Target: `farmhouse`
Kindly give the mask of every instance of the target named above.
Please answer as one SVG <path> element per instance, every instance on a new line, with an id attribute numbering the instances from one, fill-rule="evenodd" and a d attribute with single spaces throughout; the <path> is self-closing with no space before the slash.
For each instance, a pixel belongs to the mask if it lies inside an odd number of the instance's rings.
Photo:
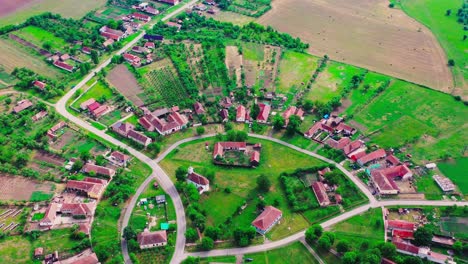
<path id="1" fill-rule="evenodd" d="M 213 154 L 213 159 L 216 159 L 219 155 L 219 157 L 223 157 L 225 151 L 238 151 L 245 152 L 246 150 L 247 143 L 245 142 L 219 142 L 215 144 Z"/>
<path id="2" fill-rule="evenodd" d="M 329 138 L 326 143 L 332 148 L 342 150 L 348 145 L 352 142 L 351 141 L 350 138 L 346 137 L 342 137 L 337 141 L 332 138 Z"/>
<path id="3" fill-rule="evenodd" d="M 111 39 L 115 41 L 119 41 L 124 38 L 126 37 L 126 35 L 123 31 L 119 30 L 115 30 L 110 28 L 106 26 L 102 26 L 104 27 L 101 27 L 99 31 L 100 31 L 101 36 L 105 37 L 107 39 Z"/>
<path id="4" fill-rule="evenodd" d="M 92 50 L 91 48 L 83 46 L 81 51 L 85 54 L 86 54 L 90 55 Z"/>
<path id="5" fill-rule="evenodd" d="M 304 135 L 307 138 L 317 140 L 322 132 L 327 132 L 325 133 L 331 134 L 334 132 L 333 128 L 325 124 L 325 121 L 327 120 L 322 120 L 315 123 L 314 124 Z"/>
<path id="6" fill-rule="evenodd" d="M 45 83 L 37 80 L 33 82 L 33 86 L 37 88 L 42 91 L 44 91 L 46 86 L 46 83 Z"/>
<path id="7" fill-rule="evenodd" d="M 392 166 L 396 166 L 400 164 L 401 164 L 400 160 L 396 157 L 394 155 L 390 155 L 386 157 L 386 160 L 387 164 L 391 165 Z"/>
<path id="8" fill-rule="evenodd" d="M 236 122 L 245 122 L 246 120 L 246 109 L 243 105 L 239 105 L 236 110 Z"/>
<path id="9" fill-rule="evenodd" d="M 329 172 L 331 172 L 331 169 L 328 167 L 327 167 L 323 169 L 318 171 L 319 181 L 323 181 L 325 180 L 324 175 Z"/>
<path id="10" fill-rule="evenodd" d="M 302 121 L 304 119 L 303 114 L 304 116 L 304 112 L 301 108 L 297 108 L 296 106 L 291 106 L 282 114 L 282 118 L 283 116 L 285 122 L 284 127 L 285 127 L 288 125 L 290 116 L 295 115 L 299 117 Z"/>
<path id="11" fill-rule="evenodd" d="M 147 15 L 139 13 L 134 12 L 136 13 L 131 14 L 131 18 L 132 18 L 142 21 L 147 22 L 151 21 L 151 17 Z"/>
<path id="12" fill-rule="evenodd" d="M 106 48 L 114 43 L 114 40 L 110 38 L 108 39 L 104 42 L 103 41 L 103 46 L 106 47 Z"/>
<path id="13" fill-rule="evenodd" d="M 268 122 L 268 118 L 270 114 L 271 108 L 271 106 L 267 104 L 260 103 L 259 105 L 260 111 L 257 117 L 257 122 L 262 123 L 266 123 Z"/>
<path id="14" fill-rule="evenodd" d="M 44 249 L 41 247 L 37 247 L 39 248 L 35 248 L 34 253 L 34 257 L 36 258 L 40 258 L 42 257 L 44 253 Z"/>
<path id="15" fill-rule="evenodd" d="M 115 170 L 105 167 L 96 165 L 94 164 L 88 163 L 83 166 L 82 171 L 83 172 L 88 174 L 92 172 L 98 175 L 107 176 L 107 177 L 111 177 L 115 176 Z"/>
<path id="16" fill-rule="evenodd" d="M 144 53 L 148 53 L 150 52 L 148 48 L 139 46 L 134 46 L 133 48 L 132 46 L 132 51 L 136 53 L 142 54 Z"/>
<path id="17" fill-rule="evenodd" d="M 147 146 L 152 143 L 152 139 L 148 137 L 141 133 L 134 130 L 130 130 L 128 133 L 127 137 L 146 147 Z"/>
<path id="18" fill-rule="evenodd" d="M 158 0 L 161 2 L 166 3 L 171 5 L 175 5 L 179 4 L 179 0 Z"/>
<path id="19" fill-rule="evenodd" d="M 161 231 L 149 232 L 146 228 L 143 232 L 138 234 L 137 236 L 137 240 L 140 246 L 140 249 L 145 249 L 164 246 L 167 244 L 167 234 L 165 230 Z"/>
<path id="20" fill-rule="evenodd" d="M 387 224 L 387 229 L 391 231 L 395 230 L 408 231 L 413 231 L 417 228 L 416 227 L 415 223 L 410 222 L 402 220 L 388 220 L 386 224 Z"/>
<path id="21" fill-rule="evenodd" d="M 398 165 L 400 166 L 391 167 L 383 169 L 378 169 L 371 171 L 371 178 L 376 188 L 380 192 L 378 193 L 386 195 L 389 194 L 399 194 L 399 189 L 394 180 L 406 180 L 410 179 L 413 175 L 410 169 L 405 165 Z"/>
<path id="22" fill-rule="evenodd" d="M 338 133 L 340 133 L 344 135 L 349 136 L 353 135 L 357 132 L 356 129 L 342 122 L 335 128 L 335 132 Z"/>
<path id="23" fill-rule="evenodd" d="M 128 162 L 129 161 L 131 157 L 128 155 L 126 155 L 118 151 L 113 151 L 110 155 L 110 161 L 114 164 L 118 166 L 121 166 L 126 167 Z"/>
<path id="24" fill-rule="evenodd" d="M 205 11 L 207 8 L 204 4 L 200 3 L 198 4 L 197 4 L 193 6 L 193 10 Z"/>
<path id="25" fill-rule="evenodd" d="M 47 114 L 47 111 L 43 111 L 45 110 L 41 111 L 33 116 L 32 115 L 32 119 L 35 123 L 36 122 L 40 120 L 46 116 L 47 116 L 48 112 Z"/>
<path id="26" fill-rule="evenodd" d="M 282 217 L 282 211 L 272 206 L 266 206 L 263 212 L 252 222 L 252 226 L 256 229 L 256 231 L 262 235 L 263 235 L 269 231 Z"/>
<path id="27" fill-rule="evenodd" d="M 95 206 L 94 204 L 88 203 L 65 203 L 60 205 L 59 206 L 59 211 L 57 212 L 61 212 L 64 215 L 68 215 L 73 217 L 76 218 L 84 218 L 92 216 L 94 212 Z"/>
<path id="28" fill-rule="evenodd" d="M 204 192 L 209 191 L 210 185 L 209 187 L 210 182 L 207 178 L 197 173 L 195 173 L 193 168 L 191 167 L 189 167 L 187 177 L 187 182 L 191 184 L 195 185 L 200 195 L 201 194 Z"/>
<path id="29" fill-rule="evenodd" d="M 96 101 L 94 98 L 91 98 L 89 99 L 84 102 L 80 104 L 80 108 L 83 110 L 85 110 L 91 105 L 97 102 Z"/>
<path id="30" fill-rule="evenodd" d="M 163 41 L 164 39 L 164 37 L 160 35 L 153 35 L 145 34 L 143 38 L 146 40 L 151 41 Z"/>
<path id="31" fill-rule="evenodd" d="M 61 264 L 100 264 L 96 254 L 91 252 L 90 250 L 86 250 L 90 252 L 88 254 L 86 251 L 79 254 L 75 256 L 73 256 L 67 259 L 63 260 L 60 261 Z"/>
<path id="32" fill-rule="evenodd" d="M 21 99 L 13 109 L 14 114 L 15 113 L 19 113 L 28 108 L 32 106 L 33 105 L 32 102 L 26 99 L 22 100 Z"/>
<path id="33" fill-rule="evenodd" d="M 183 115 L 177 112 L 171 112 L 168 116 L 166 120 L 160 118 L 150 113 L 146 114 L 146 115 L 139 119 L 139 123 L 149 131 L 153 131 L 155 130 L 162 135 L 167 135 L 178 131 L 186 126 L 188 122 L 187 118 Z"/>
<path id="34" fill-rule="evenodd" d="M 71 191 L 82 193 L 93 199 L 99 199 L 103 192 L 107 183 L 107 181 L 102 179 L 87 177 L 82 181 L 72 180 L 68 181 L 66 185 L 66 190 Z"/>
<path id="35" fill-rule="evenodd" d="M 135 66 L 139 66 L 141 65 L 141 61 L 140 57 L 134 55 L 132 54 L 126 53 L 124 54 L 123 55 L 124 59 L 128 62 Z"/>
<path id="36" fill-rule="evenodd" d="M 96 119 L 100 118 L 101 117 L 109 112 L 111 108 L 109 106 L 105 105 L 99 105 L 100 104 L 96 103 L 94 104 L 98 104 L 99 106 L 98 107 L 91 110 L 90 108 L 90 111 L 91 115 Z"/>
<path id="37" fill-rule="evenodd" d="M 47 136 L 51 139 L 53 139 L 57 137 L 58 136 L 56 132 L 61 129 L 67 125 L 64 121 L 61 121 L 55 125 L 47 131 Z"/>
<path id="38" fill-rule="evenodd" d="M 111 129 L 118 134 L 124 137 L 127 137 L 129 132 L 129 131 L 134 130 L 135 126 L 131 124 L 126 122 L 127 123 L 118 122 L 113 125 L 112 125 Z"/>
<path id="39" fill-rule="evenodd" d="M 358 159 L 357 162 L 362 166 L 363 166 L 371 162 L 373 162 L 382 159 L 386 157 L 386 153 L 384 149 L 379 149 L 377 150 L 372 152 Z"/>
<path id="40" fill-rule="evenodd" d="M 159 14 L 159 10 L 156 9 L 150 6 L 147 6 L 143 11 L 149 14 L 153 15 L 157 15 Z"/>
<path id="41" fill-rule="evenodd" d="M 177 30 L 178 32 L 181 28 L 183 26 L 177 23 L 173 22 L 168 21 L 170 22 L 166 22 L 166 24 L 167 26 L 177 28 Z"/>
<path id="42" fill-rule="evenodd" d="M 74 68 L 74 67 L 64 62 L 60 61 L 56 61 L 52 64 L 55 66 L 62 69 L 67 71 L 69 72 L 73 72 Z"/>
<path id="43" fill-rule="evenodd" d="M 326 189 L 323 183 L 318 181 L 312 184 L 312 188 L 317 199 L 321 207 L 325 207 L 329 205 L 331 203 L 327 194 Z"/>
<path id="44" fill-rule="evenodd" d="M 200 102 L 196 102 L 194 105 L 194 109 L 196 114 L 199 115 L 203 114 L 205 113 L 205 109 L 204 109 L 202 104 Z"/>
<path id="45" fill-rule="evenodd" d="M 258 151 L 253 151 L 251 155 L 250 162 L 251 165 L 254 166 L 258 166 L 260 162 L 260 152 Z"/>
<path id="46" fill-rule="evenodd" d="M 60 60 L 62 61 L 66 61 L 66 60 L 70 59 L 70 55 L 68 54 L 64 54 L 60 56 Z"/>
<path id="47" fill-rule="evenodd" d="M 407 240 L 411 240 L 414 239 L 414 233 L 411 229 L 411 231 L 407 230 L 399 230 L 396 229 L 392 230 L 392 237 L 396 237 Z"/>
<path id="48" fill-rule="evenodd" d="M 222 122 L 227 122 L 229 119 L 229 114 L 227 109 L 223 109 L 219 112 Z"/>
<path id="49" fill-rule="evenodd" d="M 398 237 L 393 237 L 392 242 L 396 247 L 398 252 L 409 255 L 416 256 L 422 259 L 426 259 L 432 262 L 442 264 L 456 264 L 451 257 L 446 255 L 431 251 L 429 247 L 418 247 L 413 245 L 409 242 L 407 242 L 402 239 Z"/>
<path id="50" fill-rule="evenodd" d="M 44 227 L 49 227 L 53 226 L 56 217 L 56 213 L 58 209 L 58 207 L 56 203 L 50 203 L 45 212 L 45 214 L 43 218 L 39 223 L 39 226 Z"/>
<path id="51" fill-rule="evenodd" d="M 343 148 L 343 151 L 347 157 L 352 159 L 354 160 L 358 160 L 355 158 L 353 158 L 354 155 L 360 152 L 364 152 L 366 148 L 366 147 L 363 141 L 359 140 L 355 140 L 347 145 Z"/>
<path id="52" fill-rule="evenodd" d="M 224 108 L 230 108 L 232 106 L 232 102 L 231 98 L 227 97 L 224 97 L 220 102 L 220 106 Z"/>
<path id="53" fill-rule="evenodd" d="M 434 175 L 433 178 L 437 184 L 442 190 L 444 192 L 450 192 L 454 191 L 456 186 L 455 186 L 451 180 L 445 177 L 437 175 Z"/>

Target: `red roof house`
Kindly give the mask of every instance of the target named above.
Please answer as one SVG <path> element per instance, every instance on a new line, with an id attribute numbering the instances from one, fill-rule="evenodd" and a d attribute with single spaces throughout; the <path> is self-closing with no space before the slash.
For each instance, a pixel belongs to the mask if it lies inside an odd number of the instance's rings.
<path id="1" fill-rule="evenodd" d="M 33 86 L 37 88 L 42 91 L 44 91 L 46 86 L 46 83 L 45 83 L 37 80 L 33 82 Z"/>
<path id="2" fill-rule="evenodd" d="M 145 47 L 149 49 L 155 49 L 155 43 L 153 42 L 147 42 L 144 44 L 144 48 Z"/>
<path id="3" fill-rule="evenodd" d="M 200 102 L 196 102 L 194 105 L 194 109 L 196 114 L 199 115 L 203 114 L 205 113 L 205 109 L 204 109 L 202 104 Z"/>
<path id="4" fill-rule="evenodd" d="M 332 138 L 328 139 L 326 143 L 332 148 L 342 150 L 348 145 L 351 143 L 351 142 L 350 138 L 346 137 L 342 137 L 344 138 L 341 138 L 337 141 Z"/>
<path id="5" fill-rule="evenodd" d="M 368 163 L 373 162 L 386 157 L 386 153 L 384 149 L 379 149 L 377 150 L 372 152 L 364 156 L 357 160 L 358 163 L 362 166 L 366 165 Z"/>
<path id="6" fill-rule="evenodd" d="M 390 230 L 399 230 L 414 231 L 416 226 L 415 223 L 410 222 L 402 220 L 388 220 L 387 223 L 387 228 Z"/>
<path id="7" fill-rule="evenodd" d="M 88 173 L 93 172 L 99 175 L 105 175 L 103 176 L 113 177 L 115 174 L 115 170 L 105 167 L 96 165 L 94 164 L 88 163 L 84 165 L 82 169 L 83 172 Z"/>
<path id="8" fill-rule="evenodd" d="M 328 196 L 326 192 L 326 189 L 323 183 L 318 181 L 312 184 L 312 188 L 317 199 L 321 207 L 325 207 L 331 204 Z"/>
<path id="9" fill-rule="evenodd" d="M 417 255 L 419 252 L 419 247 L 415 246 L 408 242 L 406 242 L 403 240 L 399 238 L 394 238 L 393 237 L 392 242 L 396 247 L 398 252 L 400 252 L 406 254 Z"/>
<path id="10" fill-rule="evenodd" d="M 257 105 L 260 107 L 260 111 L 257 117 L 257 122 L 262 123 L 266 123 L 268 122 L 268 118 L 270 114 L 271 108 L 271 106 L 266 104 L 261 103 Z"/>
<path id="11" fill-rule="evenodd" d="M 294 115 L 298 116 L 301 120 L 303 119 L 304 111 L 300 108 L 298 108 L 294 106 L 290 106 L 282 115 L 285 121 L 284 127 L 286 127 L 288 125 L 290 116 Z"/>
<path id="12" fill-rule="evenodd" d="M 74 67 L 64 62 L 60 61 L 56 61 L 52 64 L 55 66 L 62 69 L 67 71 L 69 72 L 73 72 L 74 68 Z"/>
<path id="13" fill-rule="evenodd" d="M 15 113 L 19 113 L 28 108 L 32 106 L 33 105 L 32 102 L 26 99 L 19 101 L 15 107 L 13 108 L 13 112 Z"/>
<path id="14" fill-rule="evenodd" d="M 260 161 L 260 152 L 258 151 L 253 151 L 251 155 L 250 162 L 251 165 L 254 166 L 258 166 Z"/>
<path id="15" fill-rule="evenodd" d="M 136 13 L 131 14 L 131 17 L 138 20 L 148 22 L 151 20 L 151 17 L 147 15 L 139 13 L 138 13 L 134 12 Z"/>
<path id="16" fill-rule="evenodd" d="M 175 5 L 179 4 L 179 0 L 158 0 L 161 2 L 173 5 Z"/>
<path id="17" fill-rule="evenodd" d="M 213 159 L 214 159 L 218 156 L 223 157 L 225 151 L 245 151 L 246 149 L 247 143 L 245 142 L 217 142 L 214 147 L 213 155 Z"/>
<path id="18" fill-rule="evenodd" d="M 414 237 L 414 232 L 411 230 L 403 230 L 393 229 L 392 232 L 392 237 L 398 237 L 402 239 L 413 239 Z"/>
<path id="19" fill-rule="evenodd" d="M 256 231 L 261 234 L 263 235 L 269 231 L 282 217 L 282 211 L 272 206 L 266 206 L 263 212 L 252 222 L 252 226 L 255 227 Z"/>
<path id="20" fill-rule="evenodd" d="M 351 155 L 356 151 L 364 147 L 365 145 L 363 141 L 359 140 L 355 140 L 344 147 L 343 150 L 345 154 L 348 158 L 351 158 Z"/>
<path id="21" fill-rule="evenodd" d="M 405 165 L 398 165 L 400 166 L 391 167 L 383 169 L 376 169 L 371 172 L 371 177 L 378 191 L 382 194 L 398 194 L 399 189 L 394 181 L 399 179 L 406 180 L 412 178 L 413 174 L 409 168 Z"/>
<path id="22" fill-rule="evenodd" d="M 122 153 L 118 151 L 114 151 L 110 154 L 110 158 L 113 163 L 118 165 L 119 166 L 126 166 L 131 157 L 128 155 Z"/>
<path id="23" fill-rule="evenodd" d="M 132 129 L 133 130 L 129 130 L 127 137 L 135 141 L 140 144 L 145 145 L 143 146 L 148 146 L 152 141 L 152 139 L 148 137 L 143 134 Z"/>
<path id="24" fill-rule="evenodd" d="M 187 176 L 187 182 L 192 184 L 195 185 L 200 194 L 201 194 L 206 191 L 209 191 L 210 186 L 209 188 L 210 181 L 205 177 L 195 172 L 194 172 L 192 167 L 190 167 L 189 170 L 189 172 Z"/>
<path id="25" fill-rule="evenodd" d="M 245 122 L 246 120 L 246 109 L 243 105 L 239 105 L 236 110 L 236 122 Z"/>

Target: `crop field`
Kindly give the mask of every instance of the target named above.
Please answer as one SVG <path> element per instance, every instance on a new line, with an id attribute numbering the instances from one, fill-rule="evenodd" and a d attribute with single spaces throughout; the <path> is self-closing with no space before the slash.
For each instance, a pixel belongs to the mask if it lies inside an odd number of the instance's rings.
<path id="1" fill-rule="evenodd" d="M 256 179 L 261 174 L 267 175 L 272 183 L 272 190 L 264 196 L 267 204 L 271 204 L 275 200 L 279 201 L 279 207 L 283 212 L 283 219 L 280 225 L 276 226 L 268 235 L 274 240 L 281 238 L 291 233 L 305 229 L 308 225 L 306 219 L 300 215 L 291 211 L 283 194 L 278 177 L 280 173 L 284 171 L 291 172 L 297 168 L 310 167 L 324 163 L 306 155 L 268 141 L 251 139 L 247 142 L 258 142 L 262 144 L 261 159 L 260 166 L 254 169 L 248 168 L 232 168 L 213 165 L 211 151 L 206 151 L 204 147 L 205 142 L 214 143 L 213 139 L 188 143 L 182 146 L 175 152 L 170 153 L 160 164 L 170 176 L 174 178 L 174 172 L 180 166 L 192 166 L 201 174 L 210 171 L 215 173 L 216 188 L 206 195 L 202 195 L 200 203 L 201 207 L 209 212 L 207 216 L 207 224 L 215 226 L 224 223 L 227 218 L 233 216 L 233 226 L 247 226 L 257 217 L 255 199 L 247 202 L 247 206 L 240 215 L 235 214 L 238 207 L 250 196 L 255 193 Z M 232 191 L 229 195 L 222 191 L 228 186 Z M 227 203 L 219 203 L 220 198 Z M 280 156 L 273 153 L 284 153 Z"/>
<path id="2" fill-rule="evenodd" d="M 302 243 L 298 242 L 294 242 L 293 244 L 280 248 L 272 250 L 256 253 L 248 254 L 243 257 L 246 258 L 251 258 L 254 260 L 249 263 L 257 264 L 271 264 L 294 263 L 308 263 L 312 264 L 319 263 L 310 253 L 307 249 Z"/>
<path id="3" fill-rule="evenodd" d="M 107 76 L 109 83 L 115 87 L 118 91 L 132 102 L 138 107 L 144 104 L 142 100 L 138 95 L 143 93 L 143 89 L 139 85 L 136 79 L 132 73 L 128 69 L 125 65 L 121 64 L 115 67 L 111 70 Z"/>
<path id="4" fill-rule="evenodd" d="M 431 32 L 418 22 L 413 20 L 400 10 L 388 8 L 388 1 L 358 0 L 318 1 L 287 0 L 279 0 L 272 3 L 273 9 L 261 17 L 257 21 L 262 24 L 272 26 L 279 31 L 286 32 L 311 44 L 309 50 L 312 54 L 321 55 L 328 54 L 331 59 L 356 65 L 374 71 L 380 72 L 448 92 L 452 86 L 452 78 L 444 52 Z"/>
<path id="5" fill-rule="evenodd" d="M 438 167 L 444 175 L 452 180 L 460 189 L 465 195 L 468 195 L 468 177 L 465 176 L 468 170 L 468 158 L 464 157 L 461 158 L 444 162 L 438 163 Z"/>
<path id="6" fill-rule="evenodd" d="M 48 64 L 41 58 L 37 52 L 31 49 L 24 47 L 20 45 L 16 42 L 10 39 L 6 36 L 2 36 L 0 39 L 0 57 L 1 61 L 0 66 L 1 68 L 2 66 L 7 73 L 11 73 L 15 67 L 26 67 L 38 73 L 47 77 L 57 79 L 61 79 L 64 75 L 59 69 Z"/>
<path id="7" fill-rule="evenodd" d="M 228 8 L 229 11 L 252 17 L 258 17 L 265 13 L 269 10 L 271 9 L 271 0 L 234 0 L 232 2 Z"/>
<path id="8" fill-rule="evenodd" d="M 53 183 L 45 182 L 40 183 L 40 182 L 23 177 L 17 176 L 6 176 L 8 175 L 0 175 L 0 181 L 3 183 L 0 187 L 0 200 L 30 200 L 34 192 L 40 191 L 48 194 L 52 193 Z"/>
<path id="9" fill-rule="evenodd" d="M 279 64 L 279 71 L 277 91 L 281 93 L 286 93 L 291 90 L 301 90 L 305 88 L 307 83 L 316 69 L 318 62 L 318 58 L 304 53 L 300 53 L 291 51 L 287 51 L 282 54 L 281 60 Z"/>
<path id="10" fill-rule="evenodd" d="M 57 13 L 68 18 L 80 18 L 90 11 L 105 4 L 107 0 L 81 0 L 79 5 L 77 5 L 75 0 L 63 0 L 59 1 L 53 0 L 2 0 L 2 5 L 0 8 L 0 24 L 4 25 L 20 23 L 32 16 L 46 12 Z"/>
<path id="11" fill-rule="evenodd" d="M 437 159 L 447 155 L 454 157 L 462 156 L 465 148 L 464 142 L 468 136 L 466 118 L 468 114 L 468 109 L 460 102 L 455 101 L 452 96 L 428 89 L 423 88 L 416 85 L 397 80 L 389 87 L 364 107 L 354 113 L 354 121 L 361 125 L 364 133 L 368 134 L 372 133 L 371 140 L 385 148 L 403 146 L 408 147 L 408 153 L 412 154 L 413 158 L 418 161 L 425 161 Z"/>
<path id="12" fill-rule="evenodd" d="M 175 72 L 171 67 L 167 67 L 160 70 L 155 70 L 150 72 L 144 76 L 145 80 L 143 85 L 145 88 L 145 94 L 146 104 L 150 103 L 151 104 L 155 103 L 159 105 L 160 104 L 167 106 L 172 106 L 177 105 L 187 97 L 187 93 L 182 83 Z"/>
<path id="13" fill-rule="evenodd" d="M 339 96 L 344 88 L 350 83 L 351 79 L 354 75 L 359 75 L 365 70 L 353 66 L 337 62 L 333 62 L 329 61 L 324 71 L 319 74 L 317 80 L 312 84 L 311 89 L 305 96 L 305 98 L 315 101 L 328 102 L 334 97 Z"/>
<path id="14" fill-rule="evenodd" d="M 463 41 L 463 35 L 466 35 L 466 31 L 463 30 L 463 25 L 457 22 L 457 18 L 456 14 L 458 9 L 462 7 L 463 0 L 448 0 L 444 1 L 430 0 L 402 0 L 399 5 L 405 13 L 414 18 L 429 28 L 437 38 L 449 59 L 455 59 L 455 65 L 452 69 L 455 80 L 455 88 L 452 92 L 455 94 L 460 95 L 466 100 L 468 99 L 468 53 L 466 52 L 467 46 L 466 41 Z M 450 16 L 446 16 L 446 11 L 450 9 L 452 12 Z"/>
<path id="15" fill-rule="evenodd" d="M 61 38 L 57 37 L 52 33 L 41 28 L 34 26 L 27 26 L 29 27 L 22 28 L 14 32 L 13 34 L 21 38 L 26 40 L 39 47 L 43 47 L 44 43 L 50 43 L 52 51 L 64 51 L 68 45 L 66 41 Z"/>

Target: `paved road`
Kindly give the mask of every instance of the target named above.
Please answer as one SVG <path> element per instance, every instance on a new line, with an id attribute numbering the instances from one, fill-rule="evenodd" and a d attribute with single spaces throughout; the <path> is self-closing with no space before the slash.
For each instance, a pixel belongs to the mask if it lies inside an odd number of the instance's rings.
<path id="1" fill-rule="evenodd" d="M 179 263 L 182 261 L 185 244 L 185 238 L 184 234 L 186 229 L 185 213 L 181 199 L 174 185 L 167 174 L 163 171 L 155 161 L 138 151 L 95 128 L 89 123 L 74 116 L 67 111 L 66 104 L 75 93 L 79 89 L 87 82 L 94 77 L 95 74 L 111 63 L 110 57 L 94 69 L 82 80 L 59 100 L 56 105 L 56 110 L 62 115 L 70 121 L 117 146 L 120 146 L 126 149 L 134 156 L 151 167 L 153 172 L 136 191 L 128 207 L 125 211 L 121 228 L 123 230 L 127 226 L 133 209 L 139 196 L 153 179 L 157 179 L 161 187 L 171 198 L 175 206 L 177 221 L 177 234 L 175 250 L 171 263 Z M 165 16 L 161 21 L 165 21 L 181 12 L 199 0 L 192 0 Z M 142 31 L 136 38 L 127 44 L 115 54 L 120 55 L 129 49 L 143 37 L 146 32 Z M 131 263 L 128 253 L 126 241 L 122 238 L 122 250 L 125 263 Z"/>

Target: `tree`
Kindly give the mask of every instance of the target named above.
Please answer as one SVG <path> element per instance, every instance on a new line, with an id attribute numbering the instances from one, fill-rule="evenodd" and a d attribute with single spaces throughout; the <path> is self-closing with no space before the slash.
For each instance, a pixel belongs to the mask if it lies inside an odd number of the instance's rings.
<path id="1" fill-rule="evenodd" d="M 287 130 L 287 134 L 291 136 L 295 134 L 299 127 L 301 123 L 301 121 L 300 117 L 296 115 L 291 115 L 289 119 L 289 122 L 286 129 Z"/>
<path id="2" fill-rule="evenodd" d="M 324 236 L 328 237 L 332 245 L 334 244 L 335 240 L 335 234 L 330 232 L 327 232 L 323 233 L 322 237 Z"/>
<path id="3" fill-rule="evenodd" d="M 428 228 L 424 226 L 423 227 L 419 227 L 414 233 L 414 244 L 417 246 L 430 246 L 433 236 L 432 231 Z"/>
<path id="4" fill-rule="evenodd" d="M 328 236 L 323 236 L 319 238 L 318 243 L 319 248 L 323 249 L 321 250 L 325 250 L 327 251 L 331 248 L 332 244 Z"/>
<path id="5" fill-rule="evenodd" d="M 390 258 L 393 256 L 397 255 L 396 248 L 396 247 L 393 243 L 381 242 L 377 247 L 380 251 L 382 256 L 386 258 Z"/>
<path id="6" fill-rule="evenodd" d="M 307 112 L 311 111 L 313 108 L 313 101 L 311 100 L 305 100 L 304 104 L 303 105 L 304 110 Z"/>
<path id="7" fill-rule="evenodd" d="M 448 66 L 453 67 L 451 66 L 455 66 L 455 61 L 453 59 L 449 59 L 448 62 Z"/>
<path id="8" fill-rule="evenodd" d="M 450 16 L 452 11 L 450 10 L 452 9 L 448 9 L 447 11 L 446 9 L 446 15 L 445 13 L 446 16 Z"/>
<path id="9" fill-rule="evenodd" d="M 322 233 L 323 233 L 323 229 L 320 225 L 316 224 L 306 230 L 305 236 L 307 243 L 311 244 L 316 240 L 321 237 Z"/>
<path id="10" fill-rule="evenodd" d="M 337 252 L 341 253 L 342 254 L 343 254 L 350 250 L 351 247 L 348 241 L 344 240 L 343 240 L 339 242 L 338 243 L 336 247 L 337 248 Z"/>
<path id="11" fill-rule="evenodd" d="M 219 237 L 221 233 L 221 230 L 217 227 L 213 227 L 211 226 L 206 228 L 205 233 L 206 236 L 209 237 L 215 241 L 218 240 Z"/>
<path id="12" fill-rule="evenodd" d="M 106 164 L 107 161 L 103 155 L 97 155 L 95 161 L 96 161 L 96 165 L 102 166 Z"/>
<path id="13" fill-rule="evenodd" d="M 42 47 L 46 50 L 50 51 L 52 47 L 52 44 L 48 41 L 47 41 L 43 43 Z"/>
<path id="14" fill-rule="evenodd" d="M 99 63 L 99 59 L 98 52 L 95 50 L 91 50 L 91 51 L 90 55 L 92 60 L 94 64 L 98 64 Z"/>
<path id="15" fill-rule="evenodd" d="M 412 256 L 408 256 L 404 259 L 403 264 L 423 264 L 423 261 L 418 257 Z"/>
<path id="16" fill-rule="evenodd" d="M 277 114 L 273 119 L 273 125 L 274 129 L 279 130 L 282 128 L 283 128 L 284 124 L 285 124 L 285 120 L 281 115 Z"/>
<path id="17" fill-rule="evenodd" d="M 453 249 L 459 254 L 461 254 L 463 251 L 463 245 L 461 241 L 457 240 L 453 245 Z"/>
<path id="18" fill-rule="evenodd" d="M 195 258 L 195 257 L 190 256 L 188 257 L 180 263 L 183 264 L 195 264 L 199 263 L 199 258 Z"/>
<path id="19" fill-rule="evenodd" d="M 175 171 L 177 181 L 182 182 L 184 182 L 186 180 L 187 174 L 187 170 L 183 167 L 182 166 L 177 168 L 176 173 Z"/>
<path id="20" fill-rule="evenodd" d="M 201 135 L 205 133 L 205 128 L 201 126 L 197 127 L 196 131 L 198 135 Z"/>
<path id="21" fill-rule="evenodd" d="M 187 241 L 191 242 L 195 242 L 198 238 L 198 233 L 195 229 L 191 228 L 187 228 L 186 233 L 185 231 L 185 236 L 187 240 Z"/>
<path id="22" fill-rule="evenodd" d="M 257 186 L 258 190 L 265 193 L 268 192 L 271 186 L 271 182 L 269 178 L 265 175 L 261 174 L 257 179 Z"/>
<path id="23" fill-rule="evenodd" d="M 80 159 L 84 162 L 86 162 L 91 159 L 91 155 L 89 151 L 82 151 L 80 154 Z"/>
<path id="24" fill-rule="evenodd" d="M 204 250 L 209 250 L 213 249 L 214 245 L 214 240 L 209 237 L 204 237 L 202 240 L 201 244 L 201 248 Z"/>
<path id="25" fill-rule="evenodd" d="M 342 263 L 345 264 L 355 264 L 359 263 L 359 254 L 356 252 L 352 251 L 350 252 L 346 252 L 343 257 L 342 259 Z"/>
<path id="26" fill-rule="evenodd" d="M 135 239 L 137 237 L 137 233 L 136 232 L 131 226 L 127 226 L 127 228 L 126 226 L 123 233 L 123 237 L 127 240 Z"/>

